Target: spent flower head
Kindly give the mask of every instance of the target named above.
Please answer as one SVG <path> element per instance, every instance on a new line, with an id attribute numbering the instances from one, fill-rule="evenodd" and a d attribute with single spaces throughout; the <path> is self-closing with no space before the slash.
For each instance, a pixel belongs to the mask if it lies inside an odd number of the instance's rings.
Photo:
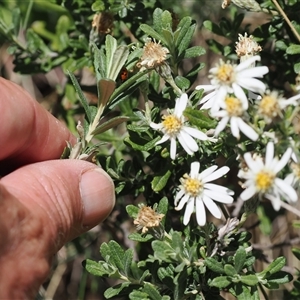
<path id="1" fill-rule="evenodd" d="M 247 32 L 246 34 L 245 32 L 244 36 L 241 34 L 239 34 L 238 38 L 238 42 L 236 42 L 236 48 L 235 50 L 239 58 L 243 61 L 259 53 L 262 49 L 260 45 L 254 40 L 252 35 L 248 36 Z"/>
<path id="2" fill-rule="evenodd" d="M 160 214 L 150 207 L 146 206 L 142 204 L 140 207 L 138 214 L 135 220 L 134 219 L 134 224 L 137 225 L 137 229 L 142 231 L 142 233 L 147 233 L 150 228 L 154 228 L 159 226 L 161 221 L 164 216 L 164 214 Z"/>
<path id="3" fill-rule="evenodd" d="M 233 202 L 232 196 L 234 192 L 224 187 L 210 182 L 219 178 L 228 173 L 229 169 L 226 165 L 217 170 L 218 166 L 212 166 L 200 173 L 200 162 L 193 162 L 191 165 L 190 175 L 186 174 L 180 179 L 181 184 L 179 187 L 180 189 L 175 198 L 175 209 L 180 210 L 186 205 L 183 222 L 184 225 L 187 225 L 194 210 L 196 207 L 196 215 L 197 223 L 201 226 L 205 225 L 206 221 L 206 215 L 205 206 L 211 213 L 216 218 L 220 219 L 222 215 L 220 209 L 214 201 L 229 204 Z"/>
<path id="4" fill-rule="evenodd" d="M 147 69 L 151 69 L 155 68 L 164 64 L 167 58 L 169 51 L 166 47 L 164 47 L 159 43 L 161 42 L 152 41 L 152 39 L 151 38 L 147 38 L 145 44 L 143 48 L 143 53 L 138 64 L 138 67 Z"/>
<path id="5" fill-rule="evenodd" d="M 163 121 L 158 124 L 151 122 L 150 125 L 153 129 L 161 131 L 165 135 L 163 135 L 162 139 L 157 142 L 156 145 L 163 143 L 169 139 L 171 143 L 170 150 L 170 157 L 174 160 L 176 156 L 176 138 L 187 153 L 191 156 L 194 152 L 198 151 L 199 147 L 194 139 L 195 138 L 204 141 L 209 140 L 213 141 L 213 139 L 210 139 L 206 134 L 199 130 L 195 128 L 190 127 L 185 124 L 186 120 L 183 114 L 188 102 L 188 97 L 186 93 L 183 93 L 176 101 L 175 108 L 173 112 L 167 115 L 163 115 Z"/>
<path id="6" fill-rule="evenodd" d="M 199 85 L 194 89 L 198 90 L 202 89 L 206 92 L 211 92 L 200 101 L 200 104 L 204 104 L 201 109 L 211 109 L 212 112 L 220 109 L 221 103 L 225 98 L 227 94 L 234 94 L 239 99 L 244 102 L 248 101 L 243 88 L 256 93 L 263 94 L 266 88 L 265 84 L 261 81 L 255 78 L 256 77 L 260 78 L 268 72 L 268 68 L 264 66 L 254 67 L 250 67 L 254 62 L 260 60 L 260 56 L 253 56 L 237 65 L 221 60 L 216 66 L 209 71 L 210 85 Z"/>
<path id="7" fill-rule="evenodd" d="M 241 130 L 244 134 L 246 136 L 255 142 L 258 138 L 258 135 L 251 126 L 246 123 L 243 119 L 246 115 L 246 111 L 248 107 L 248 101 L 244 102 L 237 98 L 233 96 L 227 95 L 224 102 L 220 103 L 221 110 L 214 112 L 212 112 L 212 116 L 222 118 L 219 122 L 215 130 L 215 136 L 218 136 L 220 132 L 222 132 L 226 126 L 229 121 L 232 135 L 238 139 L 240 138 L 240 132 Z"/>
<path id="8" fill-rule="evenodd" d="M 248 167 L 240 170 L 238 174 L 238 177 L 245 180 L 242 186 L 245 190 L 241 193 L 240 198 L 245 201 L 250 199 L 257 194 L 260 199 L 266 198 L 266 199 L 270 200 L 275 210 L 279 210 L 281 206 L 281 197 L 290 202 L 295 202 L 298 198 L 297 194 L 293 187 L 285 181 L 277 177 L 277 174 L 287 165 L 292 153 L 292 149 L 288 148 L 279 161 L 278 157 L 274 157 L 274 144 L 270 141 L 267 145 L 266 150 L 265 159 L 258 155 L 253 156 L 248 152 L 244 154 L 244 159 Z"/>

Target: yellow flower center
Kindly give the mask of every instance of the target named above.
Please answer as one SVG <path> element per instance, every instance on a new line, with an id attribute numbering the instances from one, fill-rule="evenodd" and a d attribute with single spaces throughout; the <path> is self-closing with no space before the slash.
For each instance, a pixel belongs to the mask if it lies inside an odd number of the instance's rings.
<path id="1" fill-rule="evenodd" d="M 243 112 L 242 104 L 240 100 L 238 98 L 232 97 L 226 97 L 225 101 L 227 113 L 231 116 L 241 116 Z"/>
<path id="2" fill-rule="evenodd" d="M 293 163 L 291 167 L 295 176 L 296 176 L 299 181 L 300 178 L 300 166 L 299 164 Z"/>
<path id="3" fill-rule="evenodd" d="M 166 131 L 169 135 L 173 135 L 177 134 L 180 130 L 182 126 L 183 125 L 181 120 L 174 115 L 169 115 L 167 116 L 163 116 L 163 121 L 162 123 Z"/>
<path id="4" fill-rule="evenodd" d="M 274 174 L 268 171 L 263 170 L 257 174 L 255 180 L 257 189 L 262 192 L 266 192 L 273 184 L 275 178 Z"/>
<path id="5" fill-rule="evenodd" d="M 280 108 L 278 102 L 276 98 L 268 95 L 265 95 L 261 100 L 259 104 L 259 113 L 270 119 L 271 119 L 277 116 L 280 111 Z"/>
<path id="6" fill-rule="evenodd" d="M 223 64 L 218 68 L 216 76 L 222 83 L 227 84 L 231 84 L 234 80 L 234 69 L 232 65 L 228 64 Z"/>
<path id="7" fill-rule="evenodd" d="M 202 191 L 203 187 L 203 183 L 197 179 L 194 179 L 189 176 L 186 173 L 183 177 L 182 182 L 183 187 L 186 193 L 190 194 L 192 197 L 196 197 Z"/>

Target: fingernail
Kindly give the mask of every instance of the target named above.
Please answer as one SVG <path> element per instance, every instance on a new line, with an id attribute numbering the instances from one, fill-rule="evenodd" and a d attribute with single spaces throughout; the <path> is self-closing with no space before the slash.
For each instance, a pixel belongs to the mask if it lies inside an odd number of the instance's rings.
<path id="1" fill-rule="evenodd" d="M 81 178 L 80 185 L 80 191 L 83 204 L 84 215 L 83 216 L 83 226 L 91 227 L 95 226 L 104 220 L 109 214 L 112 210 L 115 203 L 115 198 L 114 185 L 112 180 L 101 168 L 96 168 L 83 173 Z"/>

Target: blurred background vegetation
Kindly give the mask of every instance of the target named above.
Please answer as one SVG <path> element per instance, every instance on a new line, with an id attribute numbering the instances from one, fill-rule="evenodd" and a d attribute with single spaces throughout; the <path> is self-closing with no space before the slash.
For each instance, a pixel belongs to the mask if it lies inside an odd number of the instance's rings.
<path id="1" fill-rule="evenodd" d="M 232 5 L 224 11 L 221 7 L 221 1 L 198 0 L 149 0 L 141 1 L 119 0 L 98 1 L 90 0 L 27 0 L 0 0 L 0 75 L 22 86 L 49 111 L 68 126 L 75 133 L 76 122 L 83 118 L 83 111 L 67 74 L 68 70 L 76 75 L 90 103 L 96 103 L 96 80 L 93 72 L 90 45 L 91 40 L 100 45 L 108 32 L 100 33 L 92 25 L 94 14 L 99 11 L 109 11 L 113 25 L 110 33 L 120 42 L 128 44 L 138 41 L 143 42 L 143 32 L 138 28 L 141 23 L 151 23 L 153 10 L 157 7 L 171 11 L 178 20 L 185 16 L 190 16 L 197 21 L 197 28 L 192 45 L 199 45 L 208 50 L 200 59 L 189 59 L 181 66 L 184 71 L 199 63 L 205 63 L 194 84 L 207 83 L 207 70 L 221 57 L 236 59 L 234 47 L 238 34 L 246 32 L 255 36 L 263 48 L 261 62 L 269 67 L 268 84 L 281 90 L 288 96 L 294 94 L 294 86 L 297 82 L 297 75 L 300 71 L 300 54 L 287 51 L 290 45 L 299 43 L 282 18 L 276 14 L 261 12 L 250 12 Z M 110 286 L 110 282 L 89 275 L 82 266 L 82 261 L 87 258 L 99 259 L 99 248 L 102 243 L 114 239 L 126 247 L 135 247 L 134 243 L 126 238 L 133 229 L 132 220 L 128 219 L 125 206 L 132 203 L 138 203 L 139 200 L 125 194 L 119 197 L 115 209 L 105 222 L 68 244 L 59 251 L 51 275 L 40 291 L 38 299 L 103 299 L 103 291 Z M 287 271 L 294 273 L 294 267 L 299 266 L 299 262 L 291 255 L 290 246 L 300 244 L 299 233 L 290 223 L 296 218 L 291 212 L 282 211 L 274 215 L 267 205 L 259 207 L 258 213 L 247 221 L 246 227 L 252 231 L 253 236 L 252 241 L 261 258 L 255 269 L 259 270 L 267 263 L 280 255 L 284 255 L 288 262 Z M 115 156 L 120 158 L 124 145 L 121 140 L 122 132 L 111 131 L 102 135 L 101 140 L 111 143 Z M 300 4 L 295 1 L 282 1 L 282 5 L 299 32 Z M 275 10 L 271 1 L 257 1 L 267 9 Z M 272 299 L 284 299 L 276 294 Z M 105 149 L 104 155 L 113 154 Z"/>

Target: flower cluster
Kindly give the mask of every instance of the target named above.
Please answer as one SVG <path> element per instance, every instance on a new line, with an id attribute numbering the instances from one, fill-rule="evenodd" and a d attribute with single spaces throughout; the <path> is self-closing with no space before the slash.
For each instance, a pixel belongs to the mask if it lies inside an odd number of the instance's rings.
<path id="1" fill-rule="evenodd" d="M 241 60 L 240 64 L 235 64 L 221 60 L 209 72 L 210 85 L 197 85 L 194 90 L 202 90 L 206 95 L 197 102 L 201 110 L 207 110 L 210 116 L 219 122 L 214 131 L 214 137 L 210 137 L 204 132 L 198 128 L 192 127 L 184 114 L 186 107 L 192 105 L 186 92 L 181 92 L 181 96 L 176 99 L 174 109 L 170 109 L 167 114 L 163 114 L 161 123 L 150 122 L 150 127 L 163 133 L 162 138 L 155 144 L 158 145 L 170 141 L 170 158 L 175 161 L 177 157 L 177 140 L 187 155 L 193 155 L 199 151 L 199 142 L 207 141 L 215 142 L 221 133 L 226 131 L 227 126 L 229 125 L 231 133 L 237 140 L 241 140 L 241 133 L 252 141 L 257 141 L 261 135 L 265 137 L 271 135 L 253 123 L 253 110 L 256 110 L 255 117 L 263 120 L 267 123 L 271 123 L 278 117 L 283 117 L 283 111 L 290 106 L 297 106 L 300 94 L 286 99 L 274 91 L 270 92 L 264 82 L 260 80 L 270 70 L 265 66 L 254 66 L 260 59 L 259 53 L 262 49 L 254 40 L 253 36 L 239 35 L 239 40 L 236 44 L 236 51 Z M 281 208 L 281 201 L 295 202 L 297 198 L 297 193 L 291 185 L 296 182 L 295 172 L 291 174 L 284 180 L 276 176 L 288 163 L 293 152 L 289 147 L 280 160 L 274 156 L 274 144 L 269 142 L 266 147 L 266 155 L 264 161 L 260 155 L 253 156 L 248 152 L 244 154 L 244 163 L 248 166 L 240 169 L 238 176 L 245 181 L 241 186 L 246 189 L 241 193 L 240 198 L 245 201 L 250 199 L 257 195 L 261 199 L 265 198 L 271 201 L 275 210 Z M 183 222 L 186 226 L 189 222 L 192 214 L 196 210 L 196 221 L 202 227 L 206 222 L 206 207 L 215 218 L 221 218 L 222 214 L 215 201 L 224 204 L 232 204 L 234 192 L 227 188 L 210 182 L 226 175 L 230 170 L 226 165 L 219 169 L 215 164 L 200 172 L 200 162 L 194 160 L 191 164 L 190 174 L 185 174 L 180 180 L 179 189 L 175 197 L 175 209 L 180 210 L 186 205 Z M 148 41 L 146 45 L 141 65 L 153 67 L 153 62 L 167 64 L 167 56 L 168 50 L 159 44 L 155 44 L 160 50 L 151 51 L 147 50 L 152 42 Z M 248 113 L 251 108 L 252 114 Z"/>

